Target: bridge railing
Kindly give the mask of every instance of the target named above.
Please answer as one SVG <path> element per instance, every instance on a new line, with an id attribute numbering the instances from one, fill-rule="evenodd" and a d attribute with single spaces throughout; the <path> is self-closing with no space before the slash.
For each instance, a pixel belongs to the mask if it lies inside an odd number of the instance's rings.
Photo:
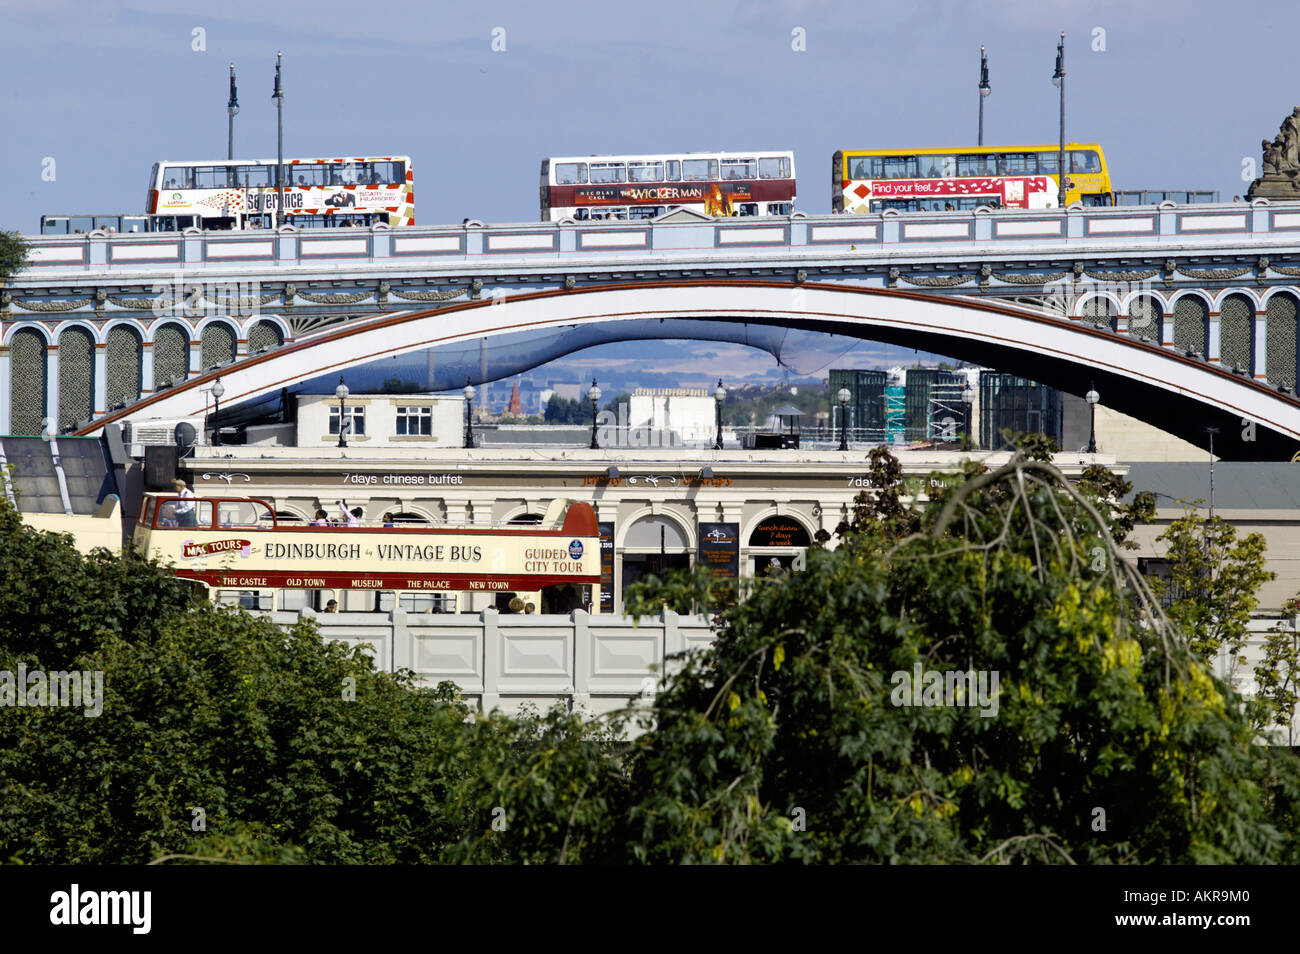
<path id="1" fill-rule="evenodd" d="M 28 272 L 185 269 L 271 269 L 343 263 L 392 265 L 463 261 L 634 258 L 701 253 L 720 257 L 760 258 L 765 251 L 841 254 L 910 248 L 976 246 L 986 249 L 1078 243 L 1093 245 L 1200 241 L 1221 244 L 1237 236 L 1257 244 L 1265 237 L 1291 242 L 1300 232 L 1300 204 L 1256 201 L 1249 203 L 1073 208 L 1066 210 L 977 210 L 970 212 L 833 215 L 721 219 L 693 222 L 546 222 L 500 225 L 421 226 L 299 230 L 289 225 L 275 231 L 199 231 L 148 234 L 92 232 L 81 236 L 32 236 Z"/>

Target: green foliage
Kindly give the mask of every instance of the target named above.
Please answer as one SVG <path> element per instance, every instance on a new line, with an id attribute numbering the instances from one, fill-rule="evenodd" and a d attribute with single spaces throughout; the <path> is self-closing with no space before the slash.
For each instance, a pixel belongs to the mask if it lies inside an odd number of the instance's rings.
<path id="1" fill-rule="evenodd" d="M 31 246 L 16 232 L 12 233 L 0 231 L 0 284 L 23 268 L 26 263 Z"/>
<path id="2" fill-rule="evenodd" d="M 566 399 L 553 394 L 547 404 L 544 414 L 545 423 L 552 425 L 573 425 L 590 424 L 590 411 L 585 402 L 575 399 Z"/>
<path id="3" fill-rule="evenodd" d="M 1158 539 L 1167 544 L 1167 558 L 1171 572 L 1169 578 L 1153 580 L 1153 589 L 1168 602 L 1168 615 L 1188 637 L 1192 651 L 1204 660 L 1213 661 L 1224 650 L 1236 666 L 1246 642 L 1250 617 L 1258 602 L 1257 593 L 1261 585 L 1275 578 L 1275 574 L 1265 569 L 1265 541 L 1261 534 L 1252 533 L 1239 540 L 1236 528 L 1218 516 L 1203 521 L 1193 506 L 1186 506 L 1184 516 L 1174 521 Z"/>
<path id="4" fill-rule="evenodd" d="M 310 624 L 284 632 L 245 613 L 193 604 L 161 567 L 138 558 L 81 557 L 66 539 L 30 531 L 0 502 L 0 668 L 97 669 L 105 673 L 105 711 L 95 719 L 73 709 L 0 708 L 0 858 L 23 863 L 766 863 L 1300 863 L 1300 761 L 1287 749 L 1263 746 L 1234 688 L 1211 675 L 1200 654 L 1212 639 L 1229 645 L 1229 630 L 1180 632 L 1119 554 L 1121 484 L 1094 473 L 1075 488 L 1049 464 L 1020 456 L 993 472 L 972 463 L 964 479 L 928 485 L 929 506 L 904 500 L 898 463 L 883 451 L 872 456 L 871 481 L 834 548 L 810 547 L 806 569 L 758 579 L 737 594 L 697 570 L 630 588 L 632 612 L 658 614 L 666 606 L 717 606 L 712 647 L 672 661 L 654 700 L 593 724 L 577 713 L 474 716 L 449 684 L 421 691 L 408 674 L 377 674 L 363 651 L 325 643 Z M 998 673 L 997 694 L 956 705 L 905 705 L 893 687 L 916 668 Z M 1255 551 L 1219 536 L 1220 547 L 1249 570 Z M 206 832 L 191 828 L 195 807 L 206 812 Z"/>
<path id="5" fill-rule="evenodd" d="M 808 567 L 783 585 L 756 585 L 746 600 L 724 611 L 714 647 L 689 659 L 654 706 L 655 729 L 619 757 L 631 780 L 625 803 L 603 788 L 601 798 L 626 807 L 581 839 L 606 845 L 610 860 L 662 862 L 965 862 L 1212 863 L 1298 860 L 1295 825 L 1300 819 L 1300 770 L 1291 752 L 1254 745 L 1255 731 L 1231 687 L 1215 679 L 1163 615 L 1141 579 L 1122 561 L 1110 533 L 1113 513 L 1098 503 L 1121 489 L 1094 475 L 1092 488 L 1075 490 L 1048 464 L 1022 459 L 951 489 L 921 517 L 917 532 L 870 532 L 867 526 L 896 510 L 888 489 L 889 461 L 877 459 L 882 485 L 863 502 L 837 550 L 810 549 Z M 891 684 L 919 664 L 927 670 L 986 670 L 1000 673 L 999 708 L 991 718 L 965 706 L 912 707 L 892 705 Z M 707 577 L 670 577 L 663 593 L 708 598 Z M 645 592 L 635 610 L 656 611 L 654 592 Z"/>
<path id="6" fill-rule="evenodd" d="M 67 538 L 27 529 L 8 503 L 0 503 L 0 670 L 82 670 L 103 672 L 103 711 L 95 718 L 76 708 L 0 707 L 0 859 L 25 863 L 139 863 L 165 858 L 170 863 L 285 861 L 328 863 L 431 862 L 471 831 L 477 817 L 465 801 L 465 787 L 497 768 L 478 760 L 501 750 L 491 742 L 500 722 L 472 720 L 448 684 L 433 690 L 415 690 L 409 675 L 378 674 L 363 651 L 323 642 L 313 625 L 299 625 L 287 633 L 247 614 L 194 603 L 164 568 L 138 558 L 123 560 L 102 551 L 83 558 Z M 195 807 L 204 810 L 206 830 L 196 830 Z"/>
<path id="7" fill-rule="evenodd" d="M 1255 668 L 1257 713 L 1257 726 L 1262 729 L 1281 727 L 1284 731 L 1283 743 L 1289 746 L 1296 745 L 1293 727 L 1300 699 L 1300 635 L 1295 628 L 1283 628 L 1279 624 L 1266 633 L 1261 663 Z M 1300 599 L 1293 598 L 1284 605 L 1284 610 L 1294 621 L 1300 612 Z"/>

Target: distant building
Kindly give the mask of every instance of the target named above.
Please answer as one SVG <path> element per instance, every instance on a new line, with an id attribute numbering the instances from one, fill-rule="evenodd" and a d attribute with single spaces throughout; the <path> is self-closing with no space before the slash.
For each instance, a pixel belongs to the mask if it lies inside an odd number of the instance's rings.
<path id="1" fill-rule="evenodd" d="M 709 390 L 701 388 L 662 388 L 656 389 L 638 388 L 631 396 L 627 419 L 628 427 L 670 436 L 668 440 L 677 445 L 712 443 L 716 436 L 716 402 Z"/>
<path id="2" fill-rule="evenodd" d="M 349 445 L 373 447 L 415 445 L 460 447 L 464 438 L 465 400 L 459 396 L 434 396 L 426 394 L 378 395 L 349 394 L 340 413 L 340 401 L 331 395 L 304 395 L 297 398 L 296 423 L 254 425 L 247 428 L 246 443 L 250 445 L 273 446 L 323 447 L 338 445 L 341 420 L 346 432 L 343 436 Z"/>

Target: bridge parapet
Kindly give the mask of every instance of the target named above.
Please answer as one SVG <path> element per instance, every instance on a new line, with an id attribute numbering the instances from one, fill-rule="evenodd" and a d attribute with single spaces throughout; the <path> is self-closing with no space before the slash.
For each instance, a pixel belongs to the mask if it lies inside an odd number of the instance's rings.
<path id="1" fill-rule="evenodd" d="M 1182 251 L 1201 248 L 1231 249 L 1294 246 L 1300 238 L 1300 203 L 1271 204 L 1260 199 L 1250 204 L 1089 208 L 928 213 L 895 213 L 678 221 L 560 222 L 391 228 L 297 230 L 289 225 L 277 231 L 163 233 L 33 237 L 29 266 L 15 284 L 48 281 L 66 276 L 153 273 L 168 269 L 277 273 L 293 269 L 337 271 L 381 267 L 398 270 L 414 266 L 527 264 L 628 260 L 648 263 L 685 256 L 721 261 L 838 257 L 856 253 L 855 258 L 897 257 L 899 252 L 948 258 L 958 255 L 984 258 L 1015 254 L 1129 250 L 1149 255 L 1152 246 Z"/>

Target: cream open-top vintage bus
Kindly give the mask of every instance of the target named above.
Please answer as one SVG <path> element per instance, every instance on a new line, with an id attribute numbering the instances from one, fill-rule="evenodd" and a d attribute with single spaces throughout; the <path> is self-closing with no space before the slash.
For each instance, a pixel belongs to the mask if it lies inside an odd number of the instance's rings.
<path id="1" fill-rule="evenodd" d="M 133 538 L 138 550 L 173 566 L 175 575 L 207 586 L 221 602 L 238 602 L 255 609 L 323 608 L 328 599 L 336 599 L 347 608 L 357 608 L 356 591 L 392 595 L 419 594 L 437 599 L 440 610 L 456 602 L 447 598 L 465 592 L 532 596 L 541 612 L 543 592 L 553 588 L 582 594 L 577 603 L 599 607 L 600 542 L 597 518 L 589 503 L 553 500 L 539 524 L 499 526 L 319 526 L 278 522 L 271 506 L 264 500 L 241 497 L 187 497 L 145 494 Z M 365 609 L 385 609 L 378 595 L 362 599 Z"/>

